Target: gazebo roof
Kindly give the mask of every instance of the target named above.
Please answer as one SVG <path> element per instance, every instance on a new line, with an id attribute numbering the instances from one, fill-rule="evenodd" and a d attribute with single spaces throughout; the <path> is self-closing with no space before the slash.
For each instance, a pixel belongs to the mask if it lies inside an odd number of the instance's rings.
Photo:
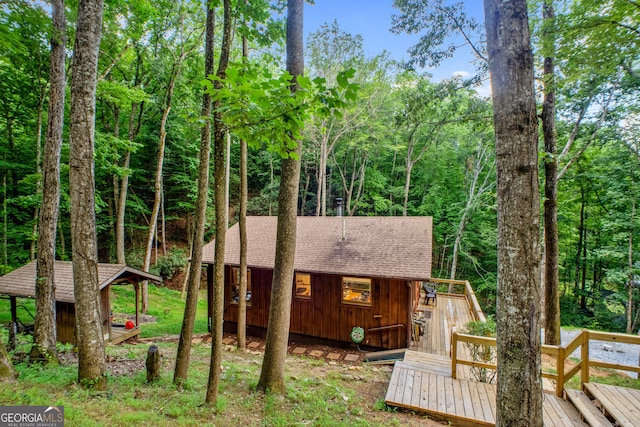
<path id="1" fill-rule="evenodd" d="M 298 217 L 297 224 L 295 267 L 297 271 L 316 273 L 421 280 L 429 279 L 431 275 L 432 245 L 432 217 Z M 274 268 L 277 216 L 254 216 L 247 217 L 248 267 L 270 269 Z M 226 232 L 225 247 L 225 263 L 231 265 L 239 265 L 240 246 L 239 241 L 239 227 L 237 223 Z M 203 264 L 214 264 L 214 244 L 213 240 L 205 246 L 203 253 Z"/>
<path id="2" fill-rule="evenodd" d="M 19 297 L 35 298 L 36 268 L 36 260 L 0 277 L 0 294 Z M 102 289 L 112 283 L 147 280 L 158 283 L 163 280 L 158 276 L 120 264 L 98 263 L 98 270 L 99 288 Z M 74 292 L 72 262 L 68 261 L 55 261 L 55 271 L 56 301 L 71 303 L 75 303 Z"/>

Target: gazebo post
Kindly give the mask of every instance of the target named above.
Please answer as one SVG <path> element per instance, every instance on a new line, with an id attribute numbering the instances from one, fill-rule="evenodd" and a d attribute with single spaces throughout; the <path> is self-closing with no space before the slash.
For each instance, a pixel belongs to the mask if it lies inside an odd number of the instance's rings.
<path id="1" fill-rule="evenodd" d="M 136 323 L 136 327 L 139 327 L 139 284 L 137 281 L 134 285 L 135 293 L 135 309 Z"/>

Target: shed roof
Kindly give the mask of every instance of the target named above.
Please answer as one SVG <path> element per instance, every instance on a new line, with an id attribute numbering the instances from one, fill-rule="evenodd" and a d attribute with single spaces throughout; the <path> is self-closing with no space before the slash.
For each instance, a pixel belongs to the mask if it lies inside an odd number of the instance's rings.
<path id="1" fill-rule="evenodd" d="M 0 277 L 0 294 L 20 297 L 35 298 L 36 270 L 36 260 Z M 98 263 L 98 270 L 99 288 L 102 289 L 112 283 L 134 280 L 148 280 L 159 283 L 163 280 L 159 277 L 127 266 L 123 264 L 116 264 Z M 55 261 L 55 269 L 56 301 L 71 303 L 75 302 L 74 293 L 72 261 Z"/>
<path id="2" fill-rule="evenodd" d="M 431 277 L 432 245 L 432 217 L 298 217 L 295 266 L 295 270 L 313 273 L 395 278 L 411 280 L 425 280 Z M 272 216 L 247 217 L 248 267 L 272 269 L 274 265 L 277 217 Z M 239 265 L 239 226 L 236 224 L 227 231 L 225 245 L 225 263 L 231 265 Z M 214 240 L 205 246 L 203 256 L 203 264 L 214 264 Z"/>

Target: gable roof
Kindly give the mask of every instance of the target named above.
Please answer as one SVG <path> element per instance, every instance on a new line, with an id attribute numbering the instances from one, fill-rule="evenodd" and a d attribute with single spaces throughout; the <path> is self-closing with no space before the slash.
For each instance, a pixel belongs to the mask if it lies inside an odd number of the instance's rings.
<path id="1" fill-rule="evenodd" d="M 295 270 L 312 273 L 395 278 L 411 280 L 425 280 L 431 277 L 432 243 L 432 217 L 298 217 L 296 247 Z M 248 267 L 270 269 L 274 268 L 277 216 L 255 216 L 247 217 Z M 239 265 L 240 244 L 239 239 L 239 226 L 236 224 L 227 231 L 225 243 L 225 264 Z M 203 253 L 203 264 L 214 264 L 214 240 L 205 246 Z"/>
<path id="2" fill-rule="evenodd" d="M 35 298 L 36 268 L 36 260 L 0 277 L 0 294 L 20 297 Z M 123 264 L 116 264 L 98 263 L 99 290 L 112 283 L 133 280 L 148 280 L 159 283 L 163 280 L 159 277 L 127 266 Z M 55 261 L 55 281 L 56 289 L 55 293 L 56 301 L 75 303 L 72 265 L 72 261 Z"/>

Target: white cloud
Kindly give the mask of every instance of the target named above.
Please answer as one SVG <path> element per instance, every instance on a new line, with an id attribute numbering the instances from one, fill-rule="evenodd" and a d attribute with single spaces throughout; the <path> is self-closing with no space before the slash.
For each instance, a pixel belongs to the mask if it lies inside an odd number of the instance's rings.
<path id="1" fill-rule="evenodd" d="M 466 71 L 455 71 L 451 74 L 455 77 L 461 77 L 463 78 L 468 77 L 472 74 Z"/>

